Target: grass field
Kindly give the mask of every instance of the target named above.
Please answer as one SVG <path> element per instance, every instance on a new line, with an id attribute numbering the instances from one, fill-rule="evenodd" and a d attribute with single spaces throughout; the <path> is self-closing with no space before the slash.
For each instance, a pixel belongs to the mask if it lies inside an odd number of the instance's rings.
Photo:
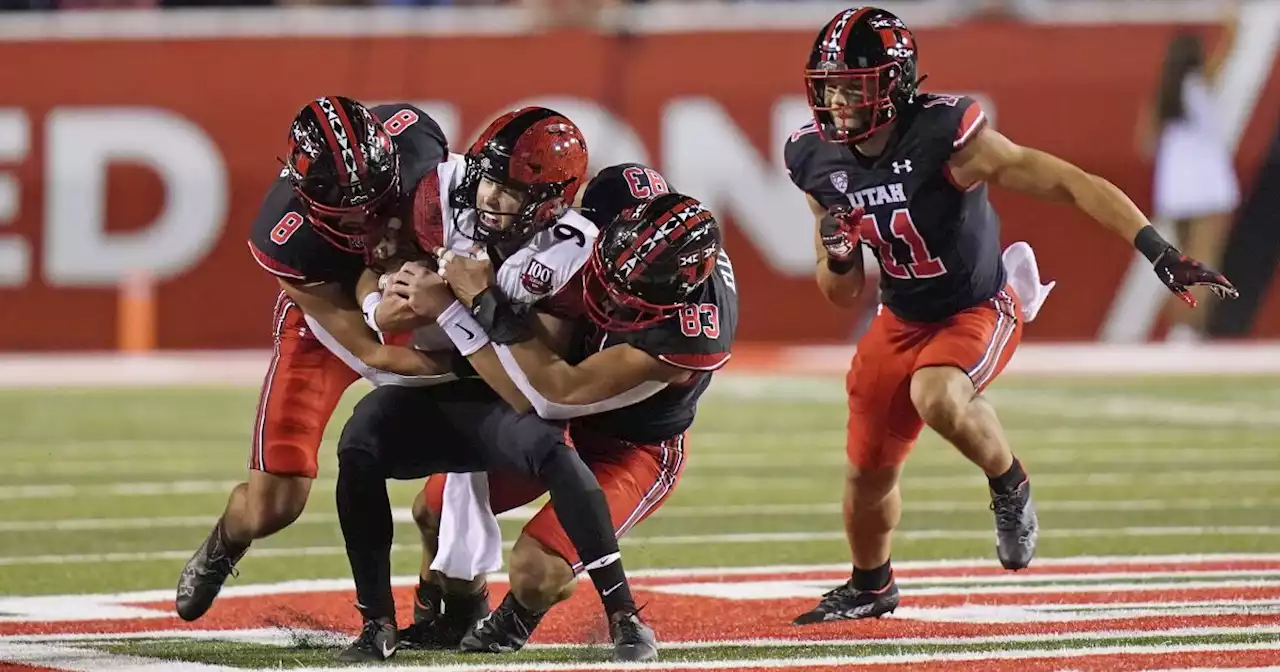
<path id="1" fill-rule="evenodd" d="M 663 669 L 840 669 L 862 663 L 905 669 L 1141 669 L 1280 665 L 1280 413 L 1280 378 L 1006 378 L 989 393 L 1034 484 L 1042 524 L 1039 558 L 1028 573 L 1003 574 L 994 558 L 992 521 L 983 477 L 929 431 L 912 454 L 904 480 L 905 511 L 894 554 L 905 596 L 899 613 L 878 622 L 792 628 L 788 619 L 847 575 L 848 552 L 839 517 L 844 415 L 841 380 L 725 376 L 714 383 L 693 430 L 685 478 L 667 506 L 624 539 L 624 555 L 664 644 Z M 169 614 L 177 573 L 222 509 L 228 489 L 244 476 L 256 389 L 4 390 L 0 400 L 0 660 L 39 669 L 201 669 L 331 666 L 337 643 L 358 626 L 333 500 L 333 445 L 341 422 L 332 423 L 309 508 L 293 527 L 255 545 L 217 606 L 197 624 L 185 625 Z M 530 649 L 514 657 L 482 658 L 403 652 L 392 665 L 452 665 L 438 669 L 604 669 L 603 629 L 595 596 L 585 587 L 547 619 Z M 404 608 L 418 559 L 416 531 L 401 511 L 393 560 Z M 392 504 L 407 508 L 420 483 L 392 483 Z M 501 521 L 511 541 L 531 511 L 519 510 Z M 343 418 L 363 388 L 352 391 L 337 417 Z"/>

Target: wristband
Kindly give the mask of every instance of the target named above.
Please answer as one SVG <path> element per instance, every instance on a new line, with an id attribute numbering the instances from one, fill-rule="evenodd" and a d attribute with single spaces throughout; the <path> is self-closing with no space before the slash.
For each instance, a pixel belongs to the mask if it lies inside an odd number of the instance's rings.
<path id="1" fill-rule="evenodd" d="M 844 275 L 853 270 L 856 266 L 857 261 L 855 256 L 851 256 L 848 260 L 840 261 L 834 259 L 828 256 L 826 259 L 826 267 L 832 272 L 838 275 Z M 858 249 L 854 251 L 856 255 L 862 251 Z"/>
<path id="2" fill-rule="evenodd" d="M 1168 250 L 1174 247 L 1160 235 L 1152 225 L 1148 224 L 1141 229 L 1134 239 L 1134 247 L 1154 264 Z"/>
<path id="3" fill-rule="evenodd" d="M 375 316 L 376 309 L 381 300 L 383 295 L 379 292 L 372 292 L 364 298 L 362 305 L 362 310 L 365 320 L 369 327 L 380 334 L 381 330 L 377 324 Z"/>
<path id="4" fill-rule="evenodd" d="M 461 302 L 455 301 L 435 319 L 437 323 L 454 344 L 460 354 L 465 357 L 475 353 L 489 343 L 489 337 L 479 323 L 474 319 Z"/>
<path id="5" fill-rule="evenodd" d="M 532 339 L 533 333 L 525 311 L 513 305 L 501 291 L 489 286 L 475 297 L 471 312 L 495 344 L 509 345 Z"/>

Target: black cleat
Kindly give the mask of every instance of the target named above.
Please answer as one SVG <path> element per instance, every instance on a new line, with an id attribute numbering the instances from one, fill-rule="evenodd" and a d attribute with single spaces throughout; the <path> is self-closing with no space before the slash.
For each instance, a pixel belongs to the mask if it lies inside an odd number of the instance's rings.
<path id="1" fill-rule="evenodd" d="M 994 513 L 996 529 L 997 553 L 1001 565 L 1008 570 L 1019 570 L 1027 567 L 1035 554 L 1038 535 L 1038 522 L 1035 505 L 1032 499 L 1029 480 L 1024 480 L 1017 487 L 1006 493 L 991 492 L 991 509 Z"/>
<path id="2" fill-rule="evenodd" d="M 177 613 L 185 621 L 195 621 L 204 615 L 213 603 L 228 577 L 238 575 L 234 565 L 244 556 L 247 548 L 231 553 L 221 538 L 222 522 L 220 518 L 210 533 L 183 569 L 177 589 L 175 604 Z"/>
<path id="3" fill-rule="evenodd" d="M 355 641 L 337 656 L 337 660 L 343 662 L 379 662 L 387 660 L 394 656 L 399 647 L 398 630 L 393 618 L 387 617 L 371 618 L 365 615 L 363 626 L 360 634 Z"/>
<path id="4" fill-rule="evenodd" d="M 610 633 L 614 646 L 614 660 L 625 662 L 640 662 L 656 660 L 658 656 L 657 640 L 654 630 L 641 619 L 638 610 L 617 612 L 609 616 Z"/>
<path id="5" fill-rule="evenodd" d="M 475 622 L 462 638 L 458 648 L 464 652 L 489 653 L 506 653 L 518 651 L 524 646 L 546 612 L 532 612 L 528 610 L 515 599 L 513 594 L 509 592 L 498 607 Z"/>
<path id="6" fill-rule="evenodd" d="M 875 591 L 855 589 L 851 578 L 848 582 L 824 594 L 823 598 L 814 609 L 798 616 L 792 621 L 792 625 L 804 625 L 829 621 L 878 618 L 897 609 L 900 599 L 899 592 L 895 581 L 891 581 L 887 586 Z"/>
<path id="7" fill-rule="evenodd" d="M 430 591 L 418 591 L 415 595 L 415 623 L 399 632 L 401 648 L 408 650 L 458 650 L 463 638 L 477 621 L 484 618 L 489 612 L 488 592 L 487 587 L 479 593 L 470 595 L 444 595 L 442 600 L 436 601 Z"/>

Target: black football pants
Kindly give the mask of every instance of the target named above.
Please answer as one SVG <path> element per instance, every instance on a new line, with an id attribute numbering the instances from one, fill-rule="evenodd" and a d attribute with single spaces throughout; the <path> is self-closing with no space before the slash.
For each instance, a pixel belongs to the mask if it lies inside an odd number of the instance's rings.
<path id="1" fill-rule="evenodd" d="M 390 552 L 393 536 L 391 509 L 385 479 L 419 479 L 435 473 L 499 470 L 529 476 L 546 484 L 557 516 L 584 563 L 617 553 L 618 546 L 603 491 L 591 471 L 567 442 L 565 428 L 530 414 L 516 413 L 480 379 L 467 379 L 428 387 L 383 386 L 375 389 L 358 403 L 342 432 L 338 448 L 339 472 L 336 493 L 339 518 L 359 600 L 366 618 L 394 616 L 390 582 Z"/>

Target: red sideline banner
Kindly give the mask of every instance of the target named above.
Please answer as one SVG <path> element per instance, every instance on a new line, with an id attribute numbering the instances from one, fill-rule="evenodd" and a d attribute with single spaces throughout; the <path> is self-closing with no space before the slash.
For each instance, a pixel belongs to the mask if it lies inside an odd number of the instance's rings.
<path id="1" fill-rule="evenodd" d="M 274 282 L 250 257 L 244 240 L 261 197 L 278 172 L 291 116 L 312 97 L 335 93 L 373 102 L 411 101 L 438 118 L 459 152 L 489 119 L 516 105 L 536 101 L 558 109 L 580 122 L 597 168 L 623 160 L 644 160 L 659 168 L 676 188 L 708 201 L 724 220 L 742 299 L 741 340 L 772 342 L 837 342 L 847 340 L 859 316 L 827 307 L 813 285 L 811 217 L 780 165 L 783 139 L 806 120 L 800 71 L 813 35 L 807 31 L 653 32 L 621 38 L 580 32 L 485 36 L 116 39 L 0 42 L 0 62 L 28 66 L 0 68 L 0 277 L 0 350 L 108 349 L 116 346 L 117 287 L 133 269 L 147 268 L 157 277 L 158 346 L 167 349 L 260 348 L 268 343 Z M 929 75 L 926 89 L 980 96 L 999 129 L 1016 141 L 1053 152 L 1112 180 L 1149 211 L 1151 168 L 1135 151 L 1134 124 L 1154 89 L 1172 25 L 1062 26 L 987 23 L 919 30 L 922 70 Z M 1026 338 L 1043 340 L 1096 339 L 1133 252 L 1070 208 L 997 192 L 1005 243 L 1026 239 L 1038 251 L 1044 277 L 1059 285 Z M 1280 74 L 1271 62 L 1241 141 L 1237 164 L 1246 190 L 1266 150 L 1280 103 Z M 1264 309 L 1255 336 L 1280 338 L 1280 309 Z"/>

